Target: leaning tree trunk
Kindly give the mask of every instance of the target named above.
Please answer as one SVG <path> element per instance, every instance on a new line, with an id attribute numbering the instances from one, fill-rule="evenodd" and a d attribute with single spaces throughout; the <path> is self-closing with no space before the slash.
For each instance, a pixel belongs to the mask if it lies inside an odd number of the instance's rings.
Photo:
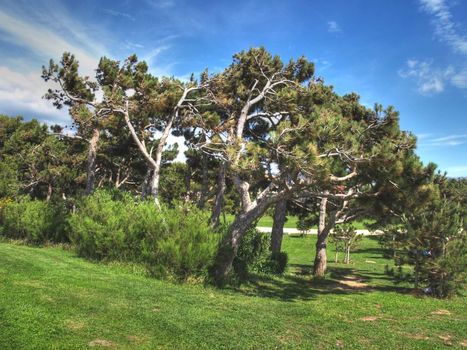
<path id="1" fill-rule="evenodd" d="M 98 144 L 100 136 L 100 130 L 94 127 L 92 136 L 89 145 L 87 163 L 87 176 L 85 194 L 89 195 L 93 192 L 95 179 L 96 163 Z"/>
<path id="2" fill-rule="evenodd" d="M 335 219 L 335 213 L 331 214 L 328 224 L 326 224 L 327 198 L 323 197 L 321 200 L 319 214 L 319 219 L 318 232 L 316 246 L 316 253 L 314 262 L 313 273 L 314 277 L 324 277 L 327 265 L 327 257 L 326 253 L 327 239 L 329 234 L 331 230 L 334 225 Z"/>
<path id="3" fill-rule="evenodd" d="M 228 276 L 235 258 L 242 239 L 248 229 L 255 220 L 264 214 L 264 213 L 271 203 L 265 201 L 247 210 L 247 211 L 237 215 L 234 221 L 230 226 L 226 235 L 225 235 L 217 253 L 212 271 L 211 271 L 216 285 L 220 287 L 224 285 L 228 280 Z"/>
<path id="4" fill-rule="evenodd" d="M 212 211 L 210 222 L 212 227 L 218 227 L 220 223 L 220 216 L 224 202 L 224 197 L 226 186 L 225 180 L 226 164 L 225 162 L 222 162 L 219 171 L 217 182 L 217 192 L 214 205 Z"/>
<path id="5" fill-rule="evenodd" d="M 281 247 L 283 235 L 283 230 L 286 218 L 287 201 L 284 199 L 276 203 L 274 212 L 272 232 L 271 235 L 271 253 L 278 253 L 281 251 Z"/>

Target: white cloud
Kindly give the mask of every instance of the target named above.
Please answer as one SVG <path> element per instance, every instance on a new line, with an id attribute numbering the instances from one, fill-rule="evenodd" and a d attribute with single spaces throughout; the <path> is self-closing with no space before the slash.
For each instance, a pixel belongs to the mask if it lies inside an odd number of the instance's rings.
<path id="1" fill-rule="evenodd" d="M 443 92 L 448 85 L 461 89 L 467 89 L 467 65 L 457 66 L 450 65 L 446 68 L 433 67 L 432 61 L 421 61 L 413 59 L 409 59 L 406 63 L 406 68 L 399 71 L 399 75 L 404 78 L 411 78 L 416 81 L 419 93 L 423 95 L 431 95 Z M 422 10 L 431 15 L 436 37 L 441 41 L 449 45 L 455 54 L 467 55 L 467 36 L 460 32 L 462 28 L 459 24 L 454 22 L 452 14 L 446 0 L 418 0 Z"/>
<path id="2" fill-rule="evenodd" d="M 423 95 L 430 95 L 442 92 L 445 88 L 445 84 L 454 76 L 454 69 L 450 66 L 443 70 L 433 67 L 432 62 L 428 61 L 421 61 L 410 59 L 406 61 L 406 68 L 399 70 L 398 75 L 403 78 L 409 78 L 416 81 L 419 93 Z"/>
<path id="3" fill-rule="evenodd" d="M 144 45 L 142 44 L 136 43 L 129 41 L 125 41 L 124 46 L 125 48 L 129 50 L 138 49 L 143 49 L 144 47 Z"/>
<path id="4" fill-rule="evenodd" d="M 338 33 L 342 32 L 342 31 L 339 25 L 336 21 L 328 21 L 327 24 L 328 32 L 333 33 Z"/>
<path id="5" fill-rule="evenodd" d="M 33 73 L 27 74 L 23 74 L 15 72 L 6 67 L 0 67 L 0 106 L 8 106 L 8 110 L 29 111 L 33 117 L 37 117 L 38 115 L 47 116 L 49 123 L 68 123 L 70 119 L 66 110 L 58 110 L 48 101 L 41 98 L 46 91 L 46 85 L 38 74 Z"/>
<path id="6" fill-rule="evenodd" d="M 455 86 L 462 89 L 466 89 L 467 87 L 467 68 L 465 68 L 460 71 L 456 73 L 451 76 L 451 83 Z"/>
<path id="7" fill-rule="evenodd" d="M 467 143 L 467 134 L 452 134 L 454 135 L 450 135 L 439 137 L 427 137 L 423 138 L 423 142 L 420 145 L 420 147 L 449 147 L 461 145 Z"/>
<path id="8" fill-rule="evenodd" d="M 435 35 L 442 41 L 450 45 L 455 51 L 463 54 L 467 54 L 467 37 L 463 34 L 459 32 L 459 25 L 453 21 L 452 15 L 450 9 L 445 0 L 420 0 L 420 3 L 423 10 L 433 16 L 432 22 L 435 28 Z"/>
<path id="9" fill-rule="evenodd" d="M 85 73 L 92 76 L 99 58 L 103 53 L 91 52 L 81 45 L 72 42 L 41 25 L 36 24 L 34 25 L 25 20 L 12 16 L 0 10 L 0 29 L 6 33 L 3 39 L 27 49 L 33 54 L 45 60 L 45 62 L 50 58 L 59 59 L 64 51 L 72 51 L 80 62 L 80 66 Z M 83 34 L 76 31 L 74 34 L 83 36 Z"/>
<path id="10" fill-rule="evenodd" d="M 26 117 L 39 117 L 43 121 L 50 123 L 68 123 L 70 119 L 66 110 L 57 110 L 51 102 L 41 98 L 52 83 L 45 83 L 40 76 L 42 64 L 46 65 L 51 57 L 58 61 L 64 51 L 72 52 L 80 63 L 80 73 L 93 77 L 99 58 L 106 53 L 101 44 L 95 42 L 86 32 L 81 25 L 70 18 L 58 4 L 54 11 L 49 11 L 49 18 L 46 11 L 51 9 L 47 7 L 40 8 L 31 13 L 31 9 L 19 7 L 16 11 L 7 12 L 1 8 L 0 13 L 0 39 L 25 49 L 28 53 L 19 58 L 8 57 L 8 52 L 4 52 L 6 57 L 0 65 L 0 107 L 3 112 L 14 114 L 22 113 Z"/>
<path id="11" fill-rule="evenodd" d="M 416 134 L 417 140 L 421 140 L 429 138 L 429 137 L 433 135 L 430 133 L 419 133 L 421 134 Z"/>

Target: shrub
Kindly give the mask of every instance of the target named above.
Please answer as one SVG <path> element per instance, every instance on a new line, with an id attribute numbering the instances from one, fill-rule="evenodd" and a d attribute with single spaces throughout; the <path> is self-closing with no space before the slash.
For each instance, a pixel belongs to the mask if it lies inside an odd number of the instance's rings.
<path id="1" fill-rule="evenodd" d="M 148 236 L 144 243 L 144 253 L 151 253 L 146 259 L 152 274 L 163 277 L 172 276 L 185 280 L 190 276 L 205 276 L 207 273 L 207 268 L 211 265 L 215 254 L 219 236 L 213 233 L 208 224 L 209 216 L 205 213 L 193 206 L 180 205 L 172 209 L 164 208 L 158 212 L 162 223 L 159 227 L 160 233 L 159 239 L 153 239 L 155 236 Z M 152 208 L 155 206 L 151 203 Z"/>
<path id="2" fill-rule="evenodd" d="M 122 259 L 127 260 L 129 252 L 125 250 L 126 247 L 124 230 L 126 222 L 125 218 L 128 214 L 125 207 L 125 200 L 119 201 L 113 199 L 110 193 L 102 191 L 97 191 L 94 195 L 82 198 L 78 205 L 78 210 L 70 216 L 69 222 L 70 226 L 70 239 L 75 246 L 78 254 L 84 257 L 92 259 Z"/>
<path id="3" fill-rule="evenodd" d="M 202 276 L 206 274 L 207 266 L 211 265 L 218 241 L 218 235 L 212 232 L 208 225 L 208 216 L 194 207 L 183 205 L 176 205 L 172 208 L 164 207 L 159 209 L 150 201 L 142 202 L 124 194 L 115 195 L 105 191 L 97 191 L 96 193 L 83 199 L 79 204 L 77 212 L 70 217 L 71 238 L 76 247 L 78 254 L 88 258 L 102 260 L 120 260 L 137 262 L 145 264 L 149 272 L 154 276 L 185 280 L 191 276 Z"/>
<path id="4" fill-rule="evenodd" d="M 31 199 L 27 196 L 23 196 L 16 201 L 9 201 L 2 203 L 2 209 L 0 215 L 0 223 L 2 227 L 2 235 L 9 238 L 16 239 L 23 239 L 30 243 L 37 244 L 48 242 L 62 243 L 68 241 L 66 215 L 67 217 L 66 209 L 64 205 L 60 203 L 54 203 Z"/>
<path id="5" fill-rule="evenodd" d="M 233 263 L 234 271 L 240 281 L 245 280 L 249 272 L 252 271 L 268 273 L 275 273 L 279 274 L 284 272 L 287 265 L 288 259 L 287 254 L 283 252 L 271 254 L 270 249 L 270 234 L 260 232 L 254 228 L 250 228 L 243 238 L 236 257 Z"/>
<path id="6" fill-rule="evenodd" d="M 280 274 L 284 273 L 287 266 L 288 261 L 288 257 L 287 253 L 283 252 L 276 252 L 271 254 L 270 254 L 268 258 L 264 264 L 263 263 L 262 271 L 264 272 L 276 274 Z"/>

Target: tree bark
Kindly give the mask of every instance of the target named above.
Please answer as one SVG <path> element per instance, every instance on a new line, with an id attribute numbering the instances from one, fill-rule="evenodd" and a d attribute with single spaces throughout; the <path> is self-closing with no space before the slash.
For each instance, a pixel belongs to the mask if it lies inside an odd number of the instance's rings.
<path id="1" fill-rule="evenodd" d="M 326 251 L 327 243 L 327 239 L 331 230 L 334 226 L 336 217 L 336 212 L 331 213 L 330 217 L 326 225 L 327 204 L 328 198 L 324 196 L 321 200 L 319 214 L 319 219 L 318 232 L 316 246 L 316 253 L 314 262 L 313 273 L 314 276 L 319 278 L 324 277 L 327 266 L 327 256 Z"/>
<path id="2" fill-rule="evenodd" d="M 192 167 L 188 166 L 185 175 L 184 180 L 185 184 L 186 194 L 184 200 L 186 203 L 190 202 L 191 186 L 191 168 Z"/>
<path id="3" fill-rule="evenodd" d="M 220 216 L 224 202 L 224 197 L 226 186 L 225 180 L 226 164 L 225 162 L 222 162 L 220 166 L 217 181 L 217 192 L 214 204 L 210 221 L 212 227 L 218 227 L 220 224 Z"/>
<path id="4" fill-rule="evenodd" d="M 152 197 L 156 200 L 158 199 L 159 192 L 160 176 L 160 160 L 157 165 L 153 170 L 152 168 L 152 176 L 150 180 L 150 193 Z"/>
<path id="5" fill-rule="evenodd" d="M 204 209 L 208 195 L 208 185 L 209 187 L 208 178 L 208 161 L 207 156 L 203 151 L 201 155 L 202 185 L 201 190 L 200 197 L 197 204 L 198 208 L 203 209 Z"/>
<path id="6" fill-rule="evenodd" d="M 50 201 L 52 195 L 53 189 L 52 185 L 50 182 L 48 185 L 48 189 L 47 194 L 46 201 Z"/>
<path id="7" fill-rule="evenodd" d="M 87 177 L 85 193 L 87 195 L 93 194 L 95 178 L 96 163 L 98 144 L 100 136 L 100 130 L 94 127 L 91 139 L 89 143 L 87 163 Z"/>
<path id="8" fill-rule="evenodd" d="M 272 232 L 271 233 L 271 253 L 278 253 L 281 251 L 281 247 L 283 235 L 283 230 L 286 218 L 287 201 L 284 199 L 276 203 L 274 212 Z"/>
<path id="9" fill-rule="evenodd" d="M 237 215 L 233 223 L 231 224 L 227 233 L 224 237 L 216 256 L 213 268 L 211 271 L 215 284 L 219 287 L 225 285 L 228 280 L 229 273 L 232 267 L 232 264 L 237 254 L 238 249 L 241 243 L 241 240 L 252 223 L 263 214 L 269 206 L 279 199 L 268 198 L 264 198 L 261 202 L 250 205 L 245 211 Z"/>

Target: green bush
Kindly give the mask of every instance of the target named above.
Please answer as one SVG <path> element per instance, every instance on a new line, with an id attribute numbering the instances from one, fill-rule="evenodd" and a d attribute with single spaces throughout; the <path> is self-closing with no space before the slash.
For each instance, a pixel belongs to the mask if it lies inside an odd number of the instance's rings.
<path id="1" fill-rule="evenodd" d="M 269 255 L 268 259 L 267 259 L 262 268 L 262 271 L 265 272 L 276 274 L 280 274 L 284 273 L 288 263 L 288 257 L 287 253 L 283 252 L 277 252 Z"/>
<path id="2" fill-rule="evenodd" d="M 84 198 L 78 206 L 78 210 L 71 217 L 69 221 L 71 229 L 71 240 L 75 244 L 78 254 L 91 259 L 104 260 L 118 260 L 138 262 L 146 265 L 148 270 L 152 275 L 180 280 L 185 280 L 191 276 L 202 276 L 206 274 L 207 268 L 211 264 L 217 246 L 218 236 L 209 229 L 207 215 L 195 207 L 180 205 L 176 205 L 172 208 L 163 206 L 159 210 L 152 201 L 143 202 L 134 199 L 130 196 L 122 194 L 115 198 L 115 194 L 103 191 L 98 191 L 91 196 Z"/>
<path id="3" fill-rule="evenodd" d="M 29 196 L 24 196 L 15 201 L 10 201 L 3 205 L 0 215 L 1 234 L 6 237 L 13 239 L 23 239 L 30 243 L 37 244 L 48 242 L 62 243 L 68 241 L 67 230 L 67 223 L 66 219 L 67 215 L 66 209 L 64 205 L 60 203 L 54 203 L 37 200 L 32 200 Z"/>
<path id="4" fill-rule="evenodd" d="M 283 252 L 271 254 L 270 249 L 270 234 L 260 232 L 254 228 L 250 228 L 243 238 L 233 264 L 235 274 L 239 280 L 245 280 L 249 272 L 253 271 L 258 272 L 280 274 L 284 272 L 287 265 L 288 258 L 286 253 Z"/>

